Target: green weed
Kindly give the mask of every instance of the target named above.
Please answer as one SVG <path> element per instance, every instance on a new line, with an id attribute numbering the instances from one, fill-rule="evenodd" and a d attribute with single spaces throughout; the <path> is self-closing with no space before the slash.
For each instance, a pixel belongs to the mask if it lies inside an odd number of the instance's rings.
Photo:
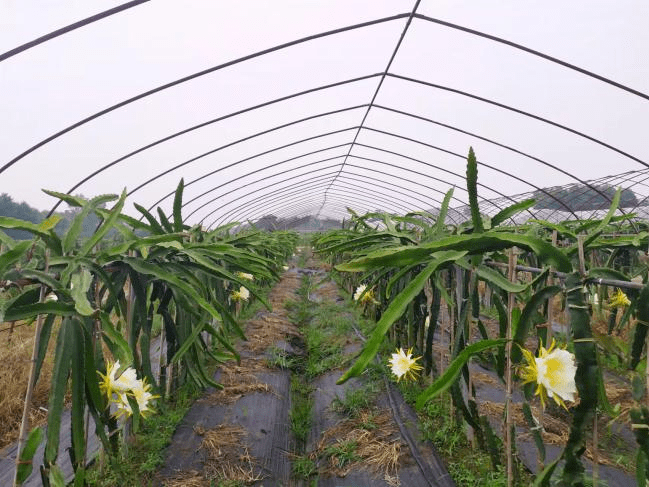
<path id="1" fill-rule="evenodd" d="M 339 442 L 333 445 L 328 446 L 325 450 L 325 455 L 329 456 L 333 464 L 339 468 L 341 468 L 348 464 L 352 463 L 361 459 L 361 458 L 356 452 L 358 445 L 356 441 L 346 441 L 344 442 Z"/>
<path id="2" fill-rule="evenodd" d="M 363 410 L 366 410 L 373 405 L 377 394 L 380 388 L 377 382 L 370 382 L 358 389 L 354 390 L 350 389 L 346 390 L 343 399 L 338 396 L 332 401 L 332 407 L 336 412 L 347 415 L 352 418 L 358 418 Z"/>
<path id="3" fill-rule="evenodd" d="M 317 467 L 316 463 L 312 459 L 305 455 L 306 456 L 298 456 L 293 460 L 292 469 L 293 476 L 300 479 L 307 479 L 317 473 Z"/>

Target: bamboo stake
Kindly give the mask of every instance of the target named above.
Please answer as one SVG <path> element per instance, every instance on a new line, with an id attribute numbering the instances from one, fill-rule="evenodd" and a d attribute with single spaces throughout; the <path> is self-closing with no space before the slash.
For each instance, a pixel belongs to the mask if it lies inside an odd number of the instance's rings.
<path id="1" fill-rule="evenodd" d="M 20 456 L 30 428 L 29 414 L 31 407 L 33 393 L 35 385 L 36 373 L 36 363 L 40 341 L 40 336 L 43 324 L 44 316 L 40 313 L 37 318 L 34 338 L 34 342 L 30 364 L 30 369 L 29 376 L 25 398 L 20 430 L 19 434 L 16 458 L 15 462 L 16 466 L 13 483 L 14 487 L 18 486 L 18 468 L 20 464 Z M 50 252 L 47 248 L 45 255 L 45 263 L 44 272 L 48 273 Z M 41 284 L 40 291 L 39 302 L 44 302 L 45 298 L 46 287 Z"/>
<path id="2" fill-rule="evenodd" d="M 507 466 L 507 486 L 512 487 L 513 483 L 513 458 L 512 454 L 513 446 L 512 430 L 514 426 L 511 408 L 512 396 L 512 363 L 511 359 L 512 343 L 512 314 L 515 303 L 515 294 L 509 291 L 508 296 L 508 318 L 506 336 L 507 340 L 506 345 L 506 365 L 505 369 L 506 379 L 505 422 L 505 450 Z M 509 252 L 508 280 L 513 283 L 516 279 L 516 257 L 515 248 L 511 248 Z"/>

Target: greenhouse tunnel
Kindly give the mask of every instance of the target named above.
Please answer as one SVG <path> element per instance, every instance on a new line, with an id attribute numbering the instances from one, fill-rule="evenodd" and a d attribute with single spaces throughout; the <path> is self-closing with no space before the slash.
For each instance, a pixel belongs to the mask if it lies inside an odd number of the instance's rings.
<path id="1" fill-rule="evenodd" d="M 640 63 L 648 35 L 630 19 L 641 18 L 647 8 L 634 3 L 614 9 L 603 2 L 560 8 L 503 4 L 497 7 L 425 2 L 364 2 L 234 6 L 230 3 L 193 2 L 179 12 L 173 3 L 134 1 L 98 13 L 81 4 L 62 9 L 53 2 L 45 13 L 8 5 L 2 34 L 3 110 L 7 122 L 2 133 L 2 176 L 8 195 L 43 210 L 58 207 L 41 189 L 88 195 L 129 191 L 129 199 L 153 211 L 158 205 L 167 213 L 179 179 L 185 180 L 185 208 L 193 223 L 209 224 L 262 218 L 265 206 L 286 218 L 307 211 L 291 203 L 308 193 L 313 216 L 342 220 L 348 207 L 359 213 L 378 210 L 402 214 L 412 211 L 435 211 L 449 187 L 456 188 L 451 207 L 461 211 L 448 218 L 462 219 L 461 210 L 466 204 L 464 161 L 471 145 L 478 156 L 481 212 L 494 215 L 506 203 L 533 196 L 540 202 L 525 215 L 555 221 L 607 208 L 614 187 L 622 186 L 629 196 L 618 211 L 644 214 L 648 152 L 641 142 L 648 116 L 647 67 Z M 577 194 L 594 203 L 572 204 Z"/>
<path id="2" fill-rule="evenodd" d="M 155 218 L 178 233 L 190 228 L 208 232 L 224 228 L 246 236 L 246 230 L 293 230 L 306 233 L 345 228 L 354 222 L 378 231 L 414 216 L 432 226 L 438 216 L 448 227 L 482 230 L 476 216 L 512 227 L 538 221 L 554 231 L 553 246 L 564 222 L 587 222 L 577 229 L 587 231 L 599 221 L 628 222 L 631 234 L 622 244 L 644 242 L 649 214 L 649 2 L 640 0 L 563 2 L 390 0 L 276 0 L 272 1 L 146 0 L 98 2 L 49 0 L 45 2 L 0 2 L 0 111 L 4 117 L 0 134 L 1 216 L 31 220 L 35 236 L 49 232 L 47 217 L 70 212 L 76 197 L 88 200 L 103 195 L 116 195 L 98 204 L 96 229 L 116 204 L 134 230 Z M 643 283 L 607 273 L 601 283 L 642 294 Z M 43 272 L 20 281 L 0 280 L 5 289 L 47 278 L 49 250 Z M 648 254 L 645 247 L 629 257 L 610 257 L 623 270 Z M 0 271 L 11 259 L 12 245 L 0 245 Z M 475 154 L 478 177 L 472 193 L 471 153 Z M 568 279 L 555 260 L 547 271 Z M 131 262 L 137 246 L 132 245 L 122 262 Z M 496 263 L 505 277 L 507 264 L 505 257 Z M 13 305 L 2 298 L 0 315 Z M 401 236 L 400 245 L 409 246 L 414 240 Z M 594 242 L 575 233 L 575 242 Z M 14 333 L 14 320 L 2 330 Z M 64 252 L 74 247 L 63 238 Z M 182 211 L 184 225 L 174 223 Z M 508 212 L 517 203 L 521 211 Z"/>

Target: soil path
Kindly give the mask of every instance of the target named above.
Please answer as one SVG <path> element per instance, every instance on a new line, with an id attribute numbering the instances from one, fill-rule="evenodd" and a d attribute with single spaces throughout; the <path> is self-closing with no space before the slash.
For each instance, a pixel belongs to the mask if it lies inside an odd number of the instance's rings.
<path id="1" fill-rule="evenodd" d="M 342 385 L 335 384 L 343 369 L 335 367 L 308 379 L 308 386 L 312 415 L 311 427 L 300 442 L 291 426 L 299 400 L 295 395 L 295 381 L 305 378 L 287 363 L 285 368 L 277 367 L 283 359 L 289 362 L 304 355 L 304 340 L 298 327 L 293 323 L 285 306 L 287 302 L 302 299 L 295 295 L 304 275 L 309 275 L 313 285 L 308 297 L 315 307 L 322 305 L 345 308 L 337 287 L 314 262 L 310 267 L 289 269 L 268 296 L 274 311 L 262 311 L 247 323 L 248 341 L 240 343 L 241 365 L 227 364 L 217 373 L 216 379 L 225 386 L 222 391 L 210 390 L 192 407 L 177 430 L 167 451 L 166 463 L 159 473 L 156 484 L 168 487 L 184 486 L 233 485 L 276 486 L 361 487 L 370 486 L 449 487 L 455 485 L 431 445 L 419 440 L 416 417 L 397 391 L 385 387 L 381 377 L 371 380 L 356 378 Z M 374 388 L 372 406 L 354 418 L 333 407 L 354 390 L 364 395 L 369 383 Z M 343 365 L 347 366 L 362 346 L 356 337 L 350 336 L 345 338 Z M 315 468 L 311 475 L 294 473 L 298 461 Z M 344 448 L 352 444 L 354 451 L 345 456 Z"/>

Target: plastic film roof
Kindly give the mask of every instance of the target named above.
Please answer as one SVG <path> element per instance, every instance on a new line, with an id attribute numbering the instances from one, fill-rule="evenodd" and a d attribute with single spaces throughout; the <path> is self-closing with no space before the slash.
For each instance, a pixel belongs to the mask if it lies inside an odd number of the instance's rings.
<path id="1" fill-rule="evenodd" d="M 553 220 L 588 217 L 603 208 L 617 185 L 627 189 L 622 211 L 645 213 L 649 164 L 649 3 L 642 0 L 528 2 L 328 0 L 260 1 L 158 0 L 123 3 L 49 0 L 45 2 L 3 2 L 0 6 L 0 180 L 2 191 L 41 209 L 51 209 L 57 201 L 41 192 L 41 188 L 90 196 L 129 190 L 129 201 L 170 212 L 175 186 L 184 177 L 186 221 L 211 227 L 232 221 L 256 220 L 264 216 L 344 218 L 347 206 L 360 213 L 377 210 L 399 213 L 436 209 L 449 187 L 455 187 L 450 220 L 462 220 L 466 214 L 465 159 L 471 145 L 478 157 L 481 209 L 488 214 L 531 195 L 540 202 L 520 218 L 533 216 Z"/>

